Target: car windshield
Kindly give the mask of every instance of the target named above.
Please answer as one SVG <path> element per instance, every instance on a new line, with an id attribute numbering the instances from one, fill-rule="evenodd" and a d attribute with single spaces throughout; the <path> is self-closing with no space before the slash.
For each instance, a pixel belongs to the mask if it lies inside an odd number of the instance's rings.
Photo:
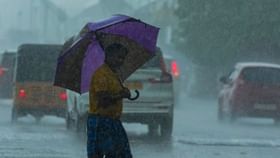
<path id="1" fill-rule="evenodd" d="M 160 68 L 160 60 L 161 56 L 158 52 L 157 55 L 152 58 L 141 67 L 141 68 L 145 69 L 150 68 Z"/>
<path id="2" fill-rule="evenodd" d="M 280 69 L 278 68 L 259 67 L 253 67 L 255 68 L 247 68 L 243 70 L 242 75 L 242 76 L 244 80 L 249 82 L 252 83 L 264 85 L 280 85 Z"/>
<path id="3" fill-rule="evenodd" d="M 162 57 L 162 53 L 160 49 L 161 48 L 157 48 L 156 53 L 154 54 L 157 54 L 153 57 L 141 67 L 142 69 L 153 68 L 161 68 L 161 62 L 160 64 Z"/>

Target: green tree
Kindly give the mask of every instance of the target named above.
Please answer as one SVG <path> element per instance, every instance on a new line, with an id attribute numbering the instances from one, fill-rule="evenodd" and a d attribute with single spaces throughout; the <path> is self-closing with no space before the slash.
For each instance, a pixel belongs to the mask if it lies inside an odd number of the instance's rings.
<path id="1" fill-rule="evenodd" d="M 213 83 L 216 79 L 216 74 L 224 69 L 228 69 L 235 63 L 239 61 L 268 61 L 279 62 L 280 38 L 280 12 L 279 8 L 280 4 L 279 0 L 211 0 L 178 0 L 178 7 L 175 13 L 179 19 L 179 25 L 174 39 L 176 46 L 190 58 L 197 65 L 205 67 L 205 71 L 201 73 L 210 81 L 203 82 L 210 86 L 209 82 Z M 205 73 L 208 72 L 210 67 L 212 73 Z"/>

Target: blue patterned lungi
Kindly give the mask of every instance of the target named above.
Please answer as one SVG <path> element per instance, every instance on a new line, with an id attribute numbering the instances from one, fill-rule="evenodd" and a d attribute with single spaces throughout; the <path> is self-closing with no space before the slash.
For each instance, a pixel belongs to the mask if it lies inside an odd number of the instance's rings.
<path id="1" fill-rule="evenodd" d="M 106 158 L 132 158 L 132 154 L 131 153 L 127 136 L 123 126 L 120 120 L 107 117 L 93 115 L 89 114 L 87 122 L 87 137 L 88 135 L 87 144 L 87 148 L 88 158 L 92 158 L 95 155 L 101 158 L 105 155 Z"/>

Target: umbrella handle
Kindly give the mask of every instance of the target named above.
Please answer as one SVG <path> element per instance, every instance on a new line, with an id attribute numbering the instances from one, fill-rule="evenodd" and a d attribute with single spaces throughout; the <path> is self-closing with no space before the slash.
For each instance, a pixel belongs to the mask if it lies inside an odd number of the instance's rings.
<path id="1" fill-rule="evenodd" d="M 137 96 L 133 97 L 128 98 L 128 99 L 133 101 L 139 98 L 140 94 L 141 93 L 137 90 L 135 90 L 136 95 Z"/>

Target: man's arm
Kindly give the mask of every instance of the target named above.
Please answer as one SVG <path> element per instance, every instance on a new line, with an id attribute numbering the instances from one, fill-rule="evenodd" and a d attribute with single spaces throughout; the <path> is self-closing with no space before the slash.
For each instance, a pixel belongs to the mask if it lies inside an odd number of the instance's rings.
<path id="1" fill-rule="evenodd" d="M 98 100 L 97 103 L 98 101 L 98 106 L 108 107 L 109 105 L 113 105 L 116 101 L 124 98 L 129 98 L 130 96 L 130 91 L 126 88 L 125 88 L 119 93 L 113 94 L 109 92 L 103 91 L 98 92 L 97 95 Z"/>

